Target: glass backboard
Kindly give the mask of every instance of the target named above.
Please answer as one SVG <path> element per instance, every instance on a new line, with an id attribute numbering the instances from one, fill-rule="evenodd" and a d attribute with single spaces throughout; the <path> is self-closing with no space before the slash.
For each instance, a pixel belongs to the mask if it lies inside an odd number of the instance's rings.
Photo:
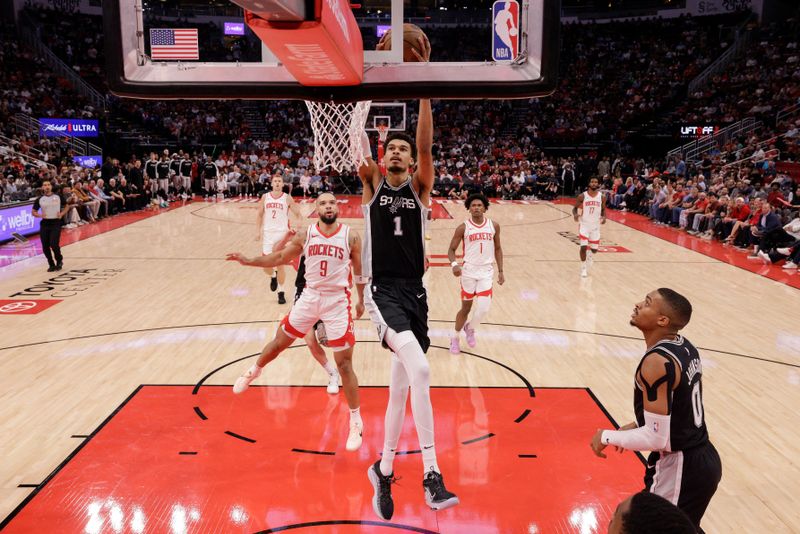
<path id="1" fill-rule="evenodd" d="M 547 95 L 555 89 L 559 38 L 559 0 L 518 0 L 514 21 L 506 24 L 513 2 L 453 2 L 446 0 L 417 0 L 404 8 L 404 0 L 366 0 L 352 10 L 363 40 L 364 68 L 362 84 L 344 87 L 312 87 L 300 85 L 247 25 L 243 9 L 233 3 L 196 0 L 105 0 L 103 4 L 110 91 L 121 96 L 156 99 L 296 99 L 343 102 L 361 100 L 406 100 L 422 98 L 516 98 Z M 420 26 L 433 44 L 430 63 L 404 63 L 402 56 L 402 24 L 407 21 Z M 507 40 L 509 23 L 516 38 L 515 58 L 502 50 L 501 30 Z M 379 37 L 391 27 L 393 48 L 389 51 L 375 51 Z M 324 7 L 331 0 L 316 0 Z"/>

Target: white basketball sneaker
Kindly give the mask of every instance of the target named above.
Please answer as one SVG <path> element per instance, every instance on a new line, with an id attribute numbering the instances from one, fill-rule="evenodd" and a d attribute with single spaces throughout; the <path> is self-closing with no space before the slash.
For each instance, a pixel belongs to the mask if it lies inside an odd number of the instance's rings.
<path id="1" fill-rule="evenodd" d="M 329 376 L 329 382 L 327 386 L 327 392 L 333 395 L 337 394 L 339 390 L 339 373 L 334 373 Z"/>
<path id="2" fill-rule="evenodd" d="M 349 433 L 346 444 L 346 451 L 354 451 L 360 448 L 362 441 L 363 426 L 363 422 L 356 420 L 351 420 Z"/>
<path id="3" fill-rule="evenodd" d="M 257 366 L 253 366 L 244 374 L 237 379 L 233 387 L 233 391 L 235 394 L 239 394 L 247 390 L 249 386 L 255 379 L 259 377 L 261 373 L 263 368 Z"/>

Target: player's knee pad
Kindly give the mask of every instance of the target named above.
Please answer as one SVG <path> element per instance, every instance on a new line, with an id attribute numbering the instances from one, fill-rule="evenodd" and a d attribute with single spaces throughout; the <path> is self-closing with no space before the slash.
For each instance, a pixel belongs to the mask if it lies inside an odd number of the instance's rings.
<path id="1" fill-rule="evenodd" d="M 400 332 L 395 331 L 392 327 L 387 329 L 384 335 L 384 341 L 397 356 L 400 357 L 400 350 L 406 345 L 410 343 L 418 343 L 418 342 L 412 332 L 408 330 Z"/>

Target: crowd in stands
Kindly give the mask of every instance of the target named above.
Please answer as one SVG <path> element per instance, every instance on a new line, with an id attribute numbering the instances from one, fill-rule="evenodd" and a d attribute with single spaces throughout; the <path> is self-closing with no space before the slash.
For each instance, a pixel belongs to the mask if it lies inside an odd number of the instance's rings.
<path id="1" fill-rule="evenodd" d="M 797 45 L 800 40 L 800 19 L 791 19 L 761 27 L 754 27 L 751 31 L 750 41 L 746 53 L 729 65 L 724 72 L 714 77 L 709 84 L 688 97 L 668 118 L 675 117 L 690 123 L 714 123 L 724 125 L 732 123 L 744 117 L 756 117 L 771 125 L 777 112 L 798 102 L 800 98 L 800 50 Z"/>
<path id="2" fill-rule="evenodd" d="M 604 176 L 609 208 L 638 213 L 649 217 L 654 225 L 667 226 L 701 239 L 715 240 L 744 252 L 749 252 L 748 258 L 770 264 L 785 261 L 784 269 L 795 270 L 800 262 L 800 183 L 789 176 L 777 172 L 774 158 L 765 157 L 761 149 L 752 150 L 756 140 L 742 140 L 737 148 L 738 158 L 744 153 L 749 154 L 740 165 L 721 165 L 707 155 L 699 165 L 688 165 L 679 157 L 661 166 L 639 166 L 633 176 L 624 176 L 620 173 Z M 792 133 L 788 138 L 795 146 L 800 140 L 798 133 Z"/>
<path id="3" fill-rule="evenodd" d="M 799 101 L 797 23 L 753 29 L 753 51 L 690 100 L 681 97 L 687 83 L 729 44 L 729 30 L 742 18 L 713 18 L 565 26 L 559 90 L 551 98 L 522 101 L 435 101 L 435 195 L 461 199 L 473 191 L 504 199 L 549 199 L 582 191 L 591 175 L 603 176 L 611 207 L 640 212 L 660 223 L 743 247 L 756 246 L 773 261 L 784 240 L 762 242 L 758 223 L 728 224 L 737 203 L 755 213 L 763 196 L 783 226 L 793 227 L 798 202 L 795 184 L 776 172 L 775 161 L 797 161 L 800 156 L 800 124 L 791 117 L 779 124 L 770 124 L 750 138 L 736 139 L 714 148 L 694 165 L 679 161 L 650 161 L 622 155 L 603 156 L 593 152 L 575 157 L 554 157 L 542 140 L 560 138 L 576 140 L 617 136 L 621 129 L 661 110 L 666 105 L 694 121 L 721 114 L 725 121 L 770 114 Z M 141 153 L 141 160 L 126 153 L 124 163 L 107 163 L 100 169 L 82 169 L 72 164 L 70 151 L 60 140 L 25 136 L 7 128 L 13 114 L 86 118 L 99 116 L 93 108 L 14 38 L 13 28 L 3 27 L 0 55 L 0 117 L 4 139 L 0 143 L 0 189 L 4 202 L 29 198 L 44 177 L 51 178 L 76 201 L 70 224 L 86 223 L 122 211 L 161 205 L 197 194 L 206 196 L 257 195 L 268 188 L 271 174 L 281 173 L 291 194 L 310 197 L 322 191 L 358 193 L 359 182 L 355 176 L 316 171 L 313 166 L 313 136 L 303 102 L 157 102 L 110 99 L 110 114 L 134 122 L 187 148 L 155 157 L 171 170 L 165 177 L 148 174 L 148 155 Z M 99 90 L 105 91 L 101 25 L 77 23 L 83 15 L 67 15 L 37 8 L 26 11 L 42 28 L 40 34 L 50 48 Z M 444 60 L 455 50 L 478 56 L 483 49 L 452 45 L 468 33 L 453 30 L 448 46 L 434 47 Z M 263 119 L 259 136 L 252 135 L 242 109 L 254 105 Z M 409 132 L 415 128 L 416 109 L 411 103 L 407 125 Z M 180 179 L 182 161 L 186 160 L 190 185 Z M 220 36 L 208 31 L 215 41 L 225 42 Z M 199 148 L 203 145 L 218 144 L 213 150 Z"/>
<path id="4" fill-rule="evenodd" d="M 604 24 L 577 24 L 563 26 L 558 90 L 549 98 L 531 101 L 520 124 L 524 127 L 534 125 L 542 139 L 578 141 L 622 138 L 624 128 L 633 126 L 651 117 L 684 95 L 687 84 L 717 57 L 730 42 L 731 37 L 721 28 L 735 26 L 742 18 L 735 16 L 632 21 Z"/>
<path id="5" fill-rule="evenodd" d="M 523 102 L 496 110 L 496 122 L 503 125 L 503 136 L 529 136 L 537 140 L 563 140 L 570 141 L 620 139 L 624 128 L 653 115 L 685 93 L 687 83 L 730 44 L 732 31 L 743 19 L 742 14 L 725 16 L 625 22 L 593 25 L 577 24 L 564 26 L 558 90 L 551 97 Z M 202 142 L 205 136 L 212 136 L 215 144 L 221 130 L 231 139 L 248 137 L 244 121 L 226 119 L 236 116 L 241 105 L 237 103 L 204 103 L 200 114 L 210 115 L 217 121 L 208 129 L 205 124 L 185 125 L 196 105 L 185 104 L 120 101 L 113 100 L 111 112 L 130 119 L 157 132 L 178 137 L 181 144 Z M 80 14 L 65 14 L 40 8 L 25 11 L 40 27 L 39 33 L 51 49 L 99 90 L 104 91 L 103 71 L 102 40 L 100 19 Z M 490 28 L 486 26 L 469 27 L 432 27 L 428 30 L 436 61 L 483 61 L 489 59 Z M 250 36 L 235 40 L 222 38 L 220 27 L 209 24 L 201 28 L 201 55 L 208 60 L 232 60 L 241 48 L 253 55 L 258 51 Z M 373 27 L 364 30 L 365 48 L 371 48 L 378 42 Z M 474 116 L 481 116 L 485 101 L 473 101 L 465 104 Z"/>

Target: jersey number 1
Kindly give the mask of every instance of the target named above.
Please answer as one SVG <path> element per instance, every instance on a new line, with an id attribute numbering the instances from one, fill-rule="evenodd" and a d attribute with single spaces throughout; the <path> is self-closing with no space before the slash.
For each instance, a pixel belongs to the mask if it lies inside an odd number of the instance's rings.
<path id="1" fill-rule="evenodd" d="M 394 235 L 397 236 L 402 236 L 403 234 L 401 223 L 402 221 L 400 216 L 397 216 L 393 218 L 394 224 Z"/>

